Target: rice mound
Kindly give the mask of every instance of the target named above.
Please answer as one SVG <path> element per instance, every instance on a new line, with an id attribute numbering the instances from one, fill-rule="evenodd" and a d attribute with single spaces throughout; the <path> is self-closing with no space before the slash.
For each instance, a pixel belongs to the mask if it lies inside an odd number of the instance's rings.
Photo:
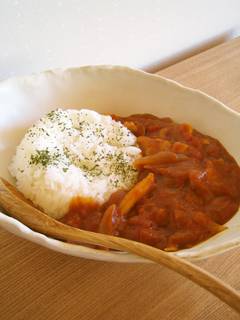
<path id="1" fill-rule="evenodd" d="M 133 166 L 133 161 L 140 156 L 141 151 L 136 145 L 136 137 L 125 127 L 119 122 L 115 121 L 109 116 L 101 115 L 94 111 L 85 109 L 77 110 L 71 109 L 65 110 L 57 109 L 44 116 L 28 130 L 18 147 L 9 167 L 10 174 L 16 178 L 16 185 L 19 191 L 36 205 L 53 218 L 60 219 L 67 213 L 72 199 L 76 197 L 90 198 L 101 204 L 105 202 L 112 193 L 120 189 L 130 189 L 136 181 L 137 173 Z"/>

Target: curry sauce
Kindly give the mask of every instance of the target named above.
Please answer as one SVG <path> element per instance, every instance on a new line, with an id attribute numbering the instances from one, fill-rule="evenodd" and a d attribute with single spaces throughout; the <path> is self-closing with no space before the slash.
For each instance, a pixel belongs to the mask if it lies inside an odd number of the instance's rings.
<path id="1" fill-rule="evenodd" d="M 73 226 L 87 230 L 105 233 L 138 241 L 169 251 L 174 251 L 184 248 L 188 248 L 200 242 L 225 229 L 224 224 L 238 211 L 240 200 L 240 168 L 234 159 L 216 139 L 200 133 L 189 125 L 176 123 L 169 118 L 160 118 L 147 114 L 140 114 L 127 117 L 112 116 L 114 120 L 121 121 L 137 138 L 137 143 L 142 152 L 142 157 L 136 160 L 134 164 L 139 173 L 135 193 L 143 189 L 142 181 L 146 180 L 146 189 L 136 201 L 129 205 L 127 210 L 121 210 L 123 202 L 131 201 L 133 193 L 128 196 L 128 190 L 120 190 L 114 193 L 107 202 L 100 206 L 90 200 L 78 199 L 73 199 L 68 214 L 60 221 Z M 152 179 L 147 178 L 151 175 Z"/>

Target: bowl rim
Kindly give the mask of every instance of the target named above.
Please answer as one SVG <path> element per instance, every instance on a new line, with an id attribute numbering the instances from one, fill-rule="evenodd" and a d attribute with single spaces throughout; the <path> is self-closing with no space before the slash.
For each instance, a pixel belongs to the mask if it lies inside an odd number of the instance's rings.
<path id="1" fill-rule="evenodd" d="M 29 75 L 17 76 L 10 77 L 6 79 L 0 80 L 0 86 L 13 82 L 26 82 L 34 78 L 40 77 L 44 75 L 52 74 L 52 75 L 56 76 L 60 73 L 62 74 L 66 72 L 76 72 L 81 71 L 87 72 L 92 69 L 99 70 L 117 70 L 146 77 L 151 79 L 155 81 L 160 81 L 172 84 L 176 88 L 180 88 L 185 91 L 187 91 L 198 94 L 198 95 L 208 99 L 215 103 L 224 110 L 229 112 L 231 114 L 240 119 L 240 113 L 233 109 L 229 107 L 225 104 L 216 98 L 204 92 L 199 89 L 194 88 L 184 85 L 177 81 L 164 76 L 160 75 L 156 73 L 150 73 L 146 71 L 139 69 L 121 65 L 102 64 L 98 65 L 85 65 L 77 67 L 61 68 L 48 69 L 38 73 L 33 73 Z"/>
<path id="2" fill-rule="evenodd" d="M 82 245 L 66 243 L 60 240 L 54 239 L 31 229 L 16 219 L 0 211 L 0 226 L 13 233 L 16 233 L 22 237 L 39 244 L 52 250 L 79 257 L 83 257 L 79 252 L 85 254 L 85 258 L 107 261 L 118 262 L 137 263 L 141 262 L 145 263 L 150 261 L 130 253 L 122 252 L 105 251 L 91 248 Z M 0 81 L 0 88 L 7 84 L 32 81 L 34 79 L 50 74 L 56 77 L 60 74 L 67 72 L 73 73 L 78 72 L 88 72 L 105 70 L 113 71 L 115 70 L 140 77 L 148 78 L 154 81 L 167 83 L 171 85 L 176 89 L 187 91 L 214 102 L 215 106 L 223 111 L 228 113 L 233 117 L 238 119 L 240 124 L 240 113 L 227 106 L 222 102 L 198 89 L 192 88 L 184 85 L 176 81 L 160 75 L 158 74 L 152 74 L 145 71 L 125 66 L 117 65 L 109 65 L 86 65 L 78 67 L 62 68 L 58 68 L 50 70 L 46 70 L 39 73 L 34 73 L 30 75 L 22 76 L 17 76 L 6 79 Z M 239 237 L 228 241 L 217 246 L 202 248 L 200 253 L 190 252 L 186 249 L 168 253 L 190 260 L 199 260 L 220 254 L 234 248 L 240 246 L 240 228 L 239 231 Z M 205 242 L 206 241 L 200 243 L 200 245 Z M 211 239 L 215 237 L 214 235 Z"/>

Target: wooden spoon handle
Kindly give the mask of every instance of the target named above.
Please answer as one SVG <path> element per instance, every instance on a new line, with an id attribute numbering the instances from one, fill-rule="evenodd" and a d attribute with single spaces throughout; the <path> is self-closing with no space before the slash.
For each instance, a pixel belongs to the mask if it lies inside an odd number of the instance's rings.
<path id="1" fill-rule="evenodd" d="M 5 180 L 0 179 L 0 205 L 13 216 L 34 230 L 59 239 L 67 241 L 77 242 L 97 245 L 101 245 L 105 247 L 129 252 L 163 265 L 168 268 L 175 271 L 209 291 L 234 309 L 240 313 L 240 293 L 213 275 L 193 264 L 174 255 L 141 243 L 129 240 L 82 230 L 74 228 L 56 221 L 42 212 L 31 206 L 15 188 Z"/>

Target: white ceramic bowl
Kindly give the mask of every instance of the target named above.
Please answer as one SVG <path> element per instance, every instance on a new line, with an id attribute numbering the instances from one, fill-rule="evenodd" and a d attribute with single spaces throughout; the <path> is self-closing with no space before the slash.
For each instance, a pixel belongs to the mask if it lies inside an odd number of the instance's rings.
<path id="1" fill-rule="evenodd" d="M 138 113 L 151 113 L 161 117 L 168 116 L 178 122 L 187 122 L 203 133 L 210 135 L 220 140 L 226 148 L 240 164 L 240 147 L 239 143 L 240 131 L 240 115 L 216 100 L 199 91 L 184 87 L 173 81 L 154 75 L 124 67 L 116 66 L 88 66 L 79 68 L 49 71 L 36 75 L 6 80 L 0 83 L 0 175 L 11 181 L 7 168 L 9 162 L 26 129 L 36 120 L 48 111 L 57 107 L 70 108 L 80 108 L 84 107 L 91 108 L 99 112 L 123 115 Z M 121 262 L 144 262 L 148 261 L 131 254 L 97 250 L 78 245 L 64 243 L 33 231 L 18 221 L 0 212 L 0 226 L 17 235 L 56 251 L 71 255 L 99 260 Z M 240 244 L 240 211 L 227 223 L 228 229 L 204 242 L 190 249 L 182 250 L 172 254 L 192 260 L 200 259 L 223 252 Z"/>

